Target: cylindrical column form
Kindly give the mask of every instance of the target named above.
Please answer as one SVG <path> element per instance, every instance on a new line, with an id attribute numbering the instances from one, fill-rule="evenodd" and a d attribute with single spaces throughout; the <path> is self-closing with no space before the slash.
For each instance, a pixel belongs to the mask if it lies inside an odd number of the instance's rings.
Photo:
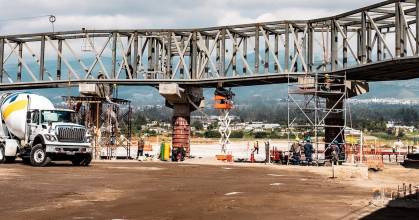
<path id="1" fill-rule="evenodd" d="M 186 156 L 190 156 L 190 108 L 189 104 L 174 104 L 174 114 L 172 120 L 173 133 L 172 134 L 172 148 L 184 148 L 186 152 Z"/>
<path id="2" fill-rule="evenodd" d="M 325 123 L 325 141 L 326 147 L 335 140 L 339 143 L 339 144 L 344 142 L 344 134 L 342 129 L 344 128 L 345 124 L 344 113 L 343 108 L 344 108 L 343 104 L 344 99 L 341 99 L 341 95 L 337 95 L 335 96 L 331 96 L 326 99 L 326 105 L 327 109 L 333 109 L 327 117 L 326 116 Z"/>

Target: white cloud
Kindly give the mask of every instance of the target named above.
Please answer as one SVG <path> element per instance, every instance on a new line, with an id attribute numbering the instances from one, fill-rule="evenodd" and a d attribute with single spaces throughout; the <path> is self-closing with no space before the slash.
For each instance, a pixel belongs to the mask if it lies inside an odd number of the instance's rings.
<path id="1" fill-rule="evenodd" d="M 255 21 L 256 20 L 249 18 L 247 18 L 241 15 L 240 12 L 236 11 L 230 11 L 232 12 L 227 12 L 217 20 L 217 25 L 229 25 L 234 24 L 251 23 Z"/>

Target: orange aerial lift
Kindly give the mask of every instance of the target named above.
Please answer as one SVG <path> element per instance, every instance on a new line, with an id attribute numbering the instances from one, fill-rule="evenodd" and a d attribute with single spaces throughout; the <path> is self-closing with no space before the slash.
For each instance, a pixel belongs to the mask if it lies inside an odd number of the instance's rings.
<path id="1" fill-rule="evenodd" d="M 228 146 L 230 143 L 229 139 L 231 132 L 230 128 L 231 118 L 229 115 L 231 110 L 234 106 L 233 102 L 233 98 L 235 95 L 231 90 L 231 89 L 228 90 L 224 88 L 220 87 L 215 90 L 214 96 L 215 94 L 214 101 L 214 108 L 221 111 L 220 112 L 219 121 L 219 125 L 220 125 L 218 130 L 221 135 L 219 142 L 221 147 L 221 152 L 226 155 Z"/>

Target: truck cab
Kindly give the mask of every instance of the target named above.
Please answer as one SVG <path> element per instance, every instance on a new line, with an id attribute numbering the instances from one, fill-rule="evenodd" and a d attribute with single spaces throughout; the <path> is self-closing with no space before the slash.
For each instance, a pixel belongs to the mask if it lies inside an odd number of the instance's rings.
<path id="1" fill-rule="evenodd" d="M 40 110 L 39 109 L 27 111 L 27 145 L 22 156 L 28 158 L 25 160 L 35 166 L 40 163 L 45 163 L 44 159 L 47 160 L 70 160 L 75 165 L 90 165 L 92 151 L 90 143 L 90 136 L 85 127 L 79 124 L 76 112 L 71 110 L 63 109 Z M 38 148 L 36 152 L 32 152 L 34 147 Z M 38 149 L 42 145 L 42 150 Z"/>

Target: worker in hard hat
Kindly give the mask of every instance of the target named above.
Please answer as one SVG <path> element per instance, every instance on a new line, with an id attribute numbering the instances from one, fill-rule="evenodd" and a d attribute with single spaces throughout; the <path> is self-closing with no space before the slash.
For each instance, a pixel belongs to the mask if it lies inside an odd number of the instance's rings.
<path id="1" fill-rule="evenodd" d="M 333 163 L 337 164 L 337 163 L 339 159 L 340 150 L 339 148 L 339 144 L 337 140 L 336 140 L 332 141 L 332 142 L 329 147 L 330 147 L 332 151 L 331 152 L 331 159 Z"/>
<path id="2" fill-rule="evenodd" d="M 291 145 L 290 154 L 291 152 L 291 158 L 290 160 L 292 165 L 298 165 L 300 163 L 301 153 L 301 146 L 299 142 L 299 138 L 297 137 L 295 142 Z"/>
<path id="3" fill-rule="evenodd" d="M 137 145 L 137 159 L 139 159 L 142 155 L 143 157 L 144 149 L 144 143 L 145 145 L 144 139 L 143 137 L 139 137 Z"/>
<path id="4" fill-rule="evenodd" d="M 311 163 L 313 159 L 312 158 L 312 153 L 314 153 L 314 149 L 312 143 L 311 145 L 311 141 L 308 137 L 306 140 L 306 143 L 304 145 L 304 152 L 306 160 L 307 163 Z"/>
<path id="5" fill-rule="evenodd" d="M 324 87 L 326 91 L 330 91 L 331 90 L 331 86 L 333 81 L 330 77 L 329 74 L 325 74 L 324 79 Z"/>

